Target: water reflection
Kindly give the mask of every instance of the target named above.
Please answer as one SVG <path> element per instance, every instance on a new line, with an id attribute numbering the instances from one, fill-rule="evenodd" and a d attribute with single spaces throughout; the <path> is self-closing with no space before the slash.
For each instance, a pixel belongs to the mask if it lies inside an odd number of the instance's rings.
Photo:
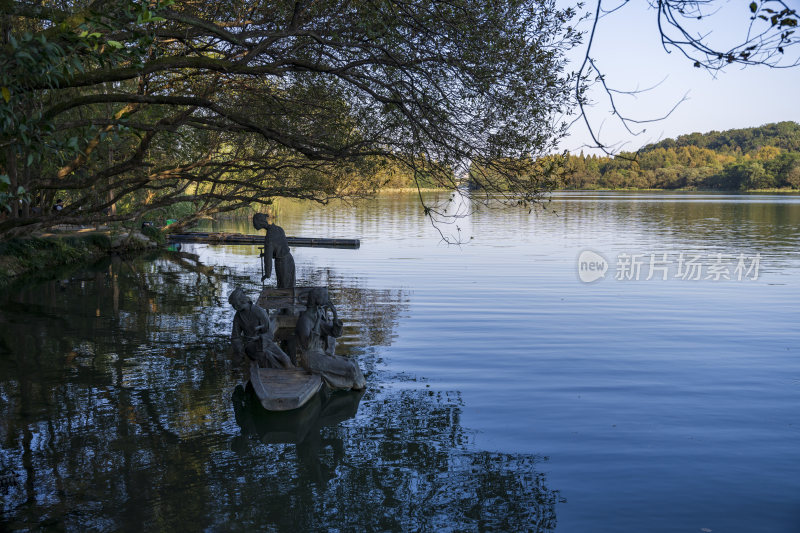
<path id="1" fill-rule="evenodd" d="M 292 418 L 277 418 L 255 410 L 236 387 L 239 379 L 228 364 L 230 311 L 223 298 L 235 284 L 256 292 L 252 277 L 221 265 L 210 269 L 195 255 L 184 253 L 154 254 L 126 261 L 116 259 L 61 275 L 61 279 L 29 284 L 1 296 L 0 315 L 0 512 L 0 529 L 130 530 L 163 529 L 276 530 L 461 530 L 492 529 L 552 531 L 558 493 L 547 487 L 536 456 L 476 451 L 460 421 L 461 399 L 459 392 L 430 392 L 412 383 L 400 383 L 377 363 L 377 348 L 391 344 L 400 315 L 407 312 L 409 296 L 403 289 L 372 290 L 329 269 L 304 268 L 303 279 L 325 281 L 348 321 L 338 350 L 358 358 L 370 385 L 366 393 L 321 397 Z"/>
<path id="2" fill-rule="evenodd" d="M 607 253 L 689 252 L 752 256 L 760 252 L 766 269 L 775 272 L 797 267 L 799 258 L 797 248 L 800 241 L 800 195 L 779 195 L 684 193 L 642 193 L 560 192 L 552 195 L 550 201 L 531 211 L 516 209 L 498 211 L 491 206 L 479 206 L 451 224 L 440 224 L 439 228 L 447 238 L 471 243 L 458 253 L 470 255 L 501 249 L 514 249 L 523 253 L 533 250 L 540 256 L 558 257 L 566 247 L 577 251 L 569 256 L 572 262 L 581 249 L 588 247 Z M 408 195 L 390 195 L 355 206 L 339 204 L 323 207 L 300 201 L 281 201 L 275 207 L 279 222 L 290 235 L 361 238 L 362 249 L 334 256 L 337 262 L 345 263 L 352 258 L 369 258 L 372 277 L 391 269 L 388 275 L 411 285 L 409 278 L 383 262 L 387 259 L 408 259 L 408 255 L 397 257 L 399 249 L 407 254 L 423 242 L 429 259 L 450 262 L 453 250 L 440 245 L 441 234 L 422 218 L 420 203 Z M 253 232 L 248 226 L 249 220 L 227 219 L 203 224 L 202 230 Z M 229 246 L 224 253 L 234 256 L 258 254 L 255 247 Z M 450 193 L 424 193 L 427 203 L 448 202 Z M 303 255 L 314 256 L 315 252 L 304 248 Z"/>
<path id="3" fill-rule="evenodd" d="M 556 524 L 555 505 L 563 499 L 546 485 L 544 475 L 536 471 L 541 458 L 530 455 L 493 453 L 472 450 L 459 418 L 460 395 L 411 390 L 403 390 L 371 397 L 368 390 L 358 419 L 341 425 L 340 421 L 351 416 L 360 398 L 352 394 L 338 398 L 339 404 L 311 408 L 296 416 L 275 417 L 260 411 L 236 417 L 242 423 L 242 433 L 253 441 L 294 442 L 294 447 L 249 447 L 238 437 L 233 444 L 243 459 L 263 459 L 245 478 L 247 486 L 259 487 L 260 497 L 270 502 L 267 520 L 279 530 L 454 531 L 490 530 L 505 531 L 552 531 Z M 241 512 L 253 524 L 264 524 L 264 509 Z M 219 488 L 219 493 L 247 489 L 238 484 Z M 220 507 L 214 514 L 224 516 L 231 511 Z M 292 451 L 297 455 L 297 462 L 291 460 Z"/>
<path id="4" fill-rule="evenodd" d="M 690 249 L 706 249 L 737 254 L 761 251 L 777 260 L 790 253 L 800 237 L 798 229 L 800 225 L 800 196 L 781 197 L 698 195 L 686 195 L 664 197 L 657 195 L 607 196 L 564 196 L 554 198 L 553 207 L 570 231 L 611 231 L 626 240 L 652 242 Z"/>
<path id="5" fill-rule="evenodd" d="M 412 197 L 390 197 L 356 208 L 284 208 L 279 223 L 292 235 L 363 238 L 361 250 L 297 249 L 298 282 L 328 286 L 346 321 L 339 353 L 357 358 L 370 386 L 353 409 L 342 409 L 333 420 L 323 417 L 325 402 L 304 421 L 281 424 L 238 416 L 231 396 L 240 379 L 228 367 L 231 310 L 224 298 L 235 284 L 255 296 L 260 288 L 255 247 L 186 246 L 183 253 L 107 262 L 96 268 L 58 274 L 60 280 L 27 284 L 0 296 L 0 529 L 119 529 L 298 530 L 552 530 L 556 523 L 570 531 L 615 530 L 789 530 L 797 521 L 790 495 L 798 492 L 796 437 L 798 314 L 800 199 L 642 195 L 557 195 L 546 212 L 476 210 L 460 227 L 476 236 L 470 247 L 444 247 Z M 580 284 L 575 275 L 575 257 L 585 247 L 606 253 L 693 250 L 763 255 L 764 277 L 751 283 L 662 282 Z M 747 514 L 733 502 L 750 501 Z M 288 434 L 281 443 L 270 429 Z"/>
<path id="6" fill-rule="evenodd" d="M 333 450 L 334 463 L 338 463 L 344 455 L 344 442 L 341 437 L 323 438 L 321 432 L 324 427 L 334 427 L 345 420 L 355 417 L 364 391 L 352 391 L 331 393 L 323 389 L 301 408 L 286 412 L 271 412 L 264 409 L 250 386 L 246 389 L 238 384 L 233 393 L 232 399 L 236 420 L 243 433 L 232 440 L 231 448 L 240 453 L 246 453 L 248 448 L 247 438 L 270 444 L 290 443 L 295 445 L 298 464 L 303 466 L 304 473 L 313 481 L 319 483 L 326 483 L 335 475 L 335 467 L 327 468 L 320 458 L 320 452 L 329 447 Z"/>

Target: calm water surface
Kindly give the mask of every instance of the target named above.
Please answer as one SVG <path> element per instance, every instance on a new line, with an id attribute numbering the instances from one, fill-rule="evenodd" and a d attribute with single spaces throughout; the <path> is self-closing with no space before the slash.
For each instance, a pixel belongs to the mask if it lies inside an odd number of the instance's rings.
<path id="1" fill-rule="evenodd" d="M 795 532 L 800 524 L 800 196 L 564 192 L 555 196 L 544 212 L 479 210 L 440 230 L 470 243 L 461 247 L 444 245 L 413 195 L 389 195 L 360 206 L 319 207 L 282 203 L 275 213 L 288 235 L 361 238 L 360 250 L 294 248 L 299 284 L 328 285 L 346 323 L 339 352 L 356 358 L 368 378 L 366 394 L 320 395 L 301 413 L 277 418 L 256 409 L 237 386 L 241 377 L 229 364 L 230 290 L 238 284 L 255 297 L 261 287 L 256 247 L 189 245 L 180 252 L 114 261 L 57 274 L 58 280 L 29 283 L 0 295 L 0 530 L 229 530 L 669 532 Z M 590 284 L 579 280 L 578 256 L 590 249 L 608 262 L 605 277 Z M 205 227 L 252 233 L 245 221 L 225 221 Z M 702 279 L 683 279 L 692 257 Z"/>

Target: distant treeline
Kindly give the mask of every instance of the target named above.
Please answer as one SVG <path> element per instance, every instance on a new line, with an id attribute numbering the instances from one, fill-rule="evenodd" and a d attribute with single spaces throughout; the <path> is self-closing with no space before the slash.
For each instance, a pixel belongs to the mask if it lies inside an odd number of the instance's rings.
<path id="1" fill-rule="evenodd" d="M 800 189 L 800 125 L 794 122 L 782 122 L 758 127 L 706 133 L 693 133 L 646 146 L 637 153 L 621 153 L 614 157 L 602 157 L 569 154 L 562 186 L 568 189 L 617 189 L 621 188 L 666 189 L 695 188 L 699 189 L 744 190 L 782 188 Z"/>

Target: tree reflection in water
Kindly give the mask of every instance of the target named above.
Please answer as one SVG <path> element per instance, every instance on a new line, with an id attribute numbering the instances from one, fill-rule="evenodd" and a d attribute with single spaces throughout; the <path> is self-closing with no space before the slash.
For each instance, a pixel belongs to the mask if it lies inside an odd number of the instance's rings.
<path id="1" fill-rule="evenodd" d="M 375 347 L 390 344 L 400 314 L 407 310 L 407 294 L 400 290 L 376 291 L 328 273 L 324 280 L 348 321 L 340 352 L 356 356 L 370 383 L 366 394 L 321 395 L 297 414 L 274 416 L 255 409 L 236 385 L 239 378 L 228 364 L 230 311 L 222 298 L 235 283 L 254 293 L 259 286 L 249 278 L 221 269 L 213 271 L 188 254 L 167 254 L 126 261 L 117 260 L 72 273 L 68 280 L 41 282 L 10 291 L 0 300 L 0 529 L 132 530 L 151 529 L 270 530 L 484 530 L 549 531 L 555 528 L 558 493 L 546 487 L 535 456 L 493 453 L 475 450 L 460 422 L 461 394 L 436 392 L 401 383 L 376 363 Z M 305 272 L 299 277 L 307 282 L 320 281 L 321 274 Z"/>

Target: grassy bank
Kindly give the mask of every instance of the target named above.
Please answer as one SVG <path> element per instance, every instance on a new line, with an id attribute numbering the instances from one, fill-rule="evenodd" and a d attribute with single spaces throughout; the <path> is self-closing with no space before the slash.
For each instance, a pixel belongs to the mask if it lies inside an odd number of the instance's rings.
<path id="1" fill-rule="evenodd" d="M 134 232 L 132 237 L 127 233 L 115 233 L 111 231 L 93 230 L 75 232 L 47 234 L 21 239 L 14 239 L 0 243 L 0 289 L 6 287 L 24 277 L 48 276 L 56 269 L 62 266 L 93 262 L 111 253 L 125 253 L 155 247 L 163 238 L 157 230 L 151 230 L 147 233 L 158 232 L 159 235 L 144 235 L 139 232 Z"/>

